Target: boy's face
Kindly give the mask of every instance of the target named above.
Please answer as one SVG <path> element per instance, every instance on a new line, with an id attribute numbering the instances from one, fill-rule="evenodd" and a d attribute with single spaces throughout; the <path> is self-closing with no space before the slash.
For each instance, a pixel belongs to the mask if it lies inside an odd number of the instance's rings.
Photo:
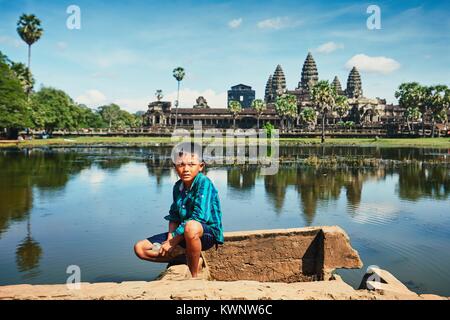
<path id="1" fill-rule="evenodd" d="M 183 153 L 180 157 L 180 155 L 177 156 L 175 164 L 175 168 L 178 175 L 184 184 L 190 185 L 198 173 L 204 169 L 204 163 L 200 161 L 198 155 L 189 153 Z"/>

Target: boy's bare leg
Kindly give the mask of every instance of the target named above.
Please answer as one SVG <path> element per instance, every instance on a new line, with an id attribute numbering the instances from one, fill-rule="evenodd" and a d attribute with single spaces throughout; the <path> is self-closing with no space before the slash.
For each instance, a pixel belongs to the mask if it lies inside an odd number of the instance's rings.
<path id="1" fill-rule="evenodd" d="M 202 250 L 200 238 L 203 234 L 203 228 L 201 224 L 196 221 L 192 220 L 187 222 L 185 227 L 184 236 L 186 244 L 186 255 L 188 266 L 192 276 L 194 278 L 198 276 L 201 248 Z"/>
<path id="2" fill-rule="evenodd" d="M 134 247 L 134 250 L 137 256 L 141 259 L 150 261 L 155 262 L 166 262 L 161 260 L 162 257 L 160 257 L 159 251 L 155 251 L 151 250 L 153 245 L 152 244 L 149 240 L 145 239 L 136 243 Z M 169 257 L 166 257 L 167 260 L 169 260 Z"/>

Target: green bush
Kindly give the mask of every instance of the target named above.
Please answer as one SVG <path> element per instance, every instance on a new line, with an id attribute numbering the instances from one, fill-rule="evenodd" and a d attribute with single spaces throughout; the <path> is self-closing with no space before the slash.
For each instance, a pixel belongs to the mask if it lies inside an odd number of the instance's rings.
<path id="1" fill-rule="evenodd" d="M 266 133 L 268 138 L 271 138 L 272 136 L 273 130 L 276 128 L 269 122 L 263 125 L 263 129 L 264 129 Z"/>

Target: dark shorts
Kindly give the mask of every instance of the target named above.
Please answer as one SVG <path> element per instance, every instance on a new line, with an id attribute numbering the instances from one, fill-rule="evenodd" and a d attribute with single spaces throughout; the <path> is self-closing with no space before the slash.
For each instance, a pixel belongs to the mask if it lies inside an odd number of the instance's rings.
<path id="1" fill-rule="evenodd" d="M 213 247 L 216 243 L 214 236 L 211 231 L 211 230 L 207 224 L 201 223 L 201 224 L 203 228 L 203 234 L 201 238 L 200 238 L 202 249 L 200 250 L 205 251 Z M 156 242 L 161 244 L 162 243 L 167 240 L 168 232 L 166 232 L 162 233 L 156 234 L 146 239 L 152 243 Z M 184 239 L 178 244 L 182 247 L 186 249 L 186 243 Z"/>

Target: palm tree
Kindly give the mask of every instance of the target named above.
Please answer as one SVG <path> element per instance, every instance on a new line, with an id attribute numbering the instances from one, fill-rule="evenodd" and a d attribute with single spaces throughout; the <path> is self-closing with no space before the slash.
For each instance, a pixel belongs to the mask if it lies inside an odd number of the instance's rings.
<path id="1" fill-rule="evenodd" d="M 178 108 L 179 104 L 179 99 L 180 83 L 183 79 L 185 76 L 185 72 L 184 68 L 180 67 L 178 67 L 173 70 L 173 76 L 177 81 L 178 86 L 177 91 L 176 110 L 175 122 L 174 129 L 176 129 L 177 125 Z"/>
<path id="2" fill-rule="evenodd" d="M 317 119 L 317 114 L 315 110 L 313 108 L 309 107 L 304 107 L 300 113 L 300 117 L 302 121 L 303 121 L 308 125 L 308 129 L 314 129 Z"/>
<path id="3" fill-rule="evenodd" d="M 426 104 L 430 107 L 432 122 L 432 136 L 434 139 L 435 131 L 436 120 L 440 120 L 442 114 L 447 113 L 449 106 L 449 92 L 448 94 L 449 88 L 445 85 L 438 85 L 434 86 L 428 87 L 427 93 L 427 99 L 428 103 Z"/>
<path id="4" fill-rule="evenodd" d="M 288 94 L 286 95 L 288 111 L 287 115 L 288 123 L 288 128 L 292 129 L 294 125 L 295 121 L 298 117 L 298 111 L 297 102 L 297 98 L 293 95 Z"/>
<path id="5" fill-rule="evenodd" d="M 422 86 L 416 82 L 411 82 L 409 83 L 402 83 L 398 89 L 395 93 L 395 97 L 399 100 L 399 105 L 406 110 L 409 108 L 417 108 L 421 114 L 422 124 L 422 136 L 424 136 L 425 130 L 425 117 L 428 111 L 428 107 L 426 101 L 427 92 L 426 88 Z"/>
<path id="6" fill-rule="evenodd" d="M 281 120 L 281 125 L 283 131 L 285 126 L 283 122 L 287 119 L 292 119 L 296 117 L 297 115 L 297 99 L 294 95 L 288 94 L 284 94 L 281 96 L 277 97 L 275 104 L 275 109 L 278 115 L 280 116 Z"/>
<path id="7" fill-rule="evenodd" d="M 120 126 L 117 124 L 120 117 L 120 112 L 121 112 L 120 108 L 121 107 L 116 104 L 112 103 L 112 104 L 99 107 L 99 110 L 100 114 L 104 120 L 108 123 L 109 123 L 108 130 L 109 132 L 111 130 L 113 126 L 115 127 Z"/>
<path id="8" fill-rule="evenodd" d="M 262 114 L 267 108 L 267 106 L 265 102 L 261 99 L 255 99 L 252 103 L 251 105 L 254 110 L 256 111 L 257 115 L 257 129 L 259 129 L 260 128 L 259 123 L 260 118 Z"/>
<path id="9" fill-rule="evenodd" d="M 336 100 L 337 94 L 334 87 L 329 82 L 325 80 L 321 80 L 313 87 L 312 92 L 312 102 L 316 109 L 321 115 L 322 121 L 322 129 L 321 142 L 324 143 L 325 139 L 325 121 L 326 115 L 334 109 Z"/>
<path id="10" fill-rule="evenodd" d="M 28 69 L 30 69 L 31 55 L 31 46 L 40 39 L 43 33 L 43 29 L 40 26 L 41 22 L 36 16 L 32 14 L 30 15 L 22 14 L 19 19 L 17 23 L 17 31 L 22 40 L 28 45 Z"/>
<path id="11" fill-rule="evenodd" d="M 235 124 L 236 118 L 239 113 L 242 109 L 241 105 L 239 101 L 230 101 L 228 108 L 229 108 L 230 112 L 232 112 L 233 116 L 233 128 L 236 129 L 236 125 Z"/>
<path id="12" fill-rule="evenodd" d="M 422 115 L 417 106 L 409 106 L 405 111 L 404 116 L 406 120 L 407 124 L 408 131 L 411 131 L 410 120 L 415 121 L 416 121 L 421 118 Z"/>
<path id="13" fill-rule="evenodd" d="M 346 116 L 350 108 L 347 97 L 345 96 L 338 95 L 336 98 L 335 105 L 336 103 L 336 111 L 339 117 L 341 123 L 343 117 Z"/>

